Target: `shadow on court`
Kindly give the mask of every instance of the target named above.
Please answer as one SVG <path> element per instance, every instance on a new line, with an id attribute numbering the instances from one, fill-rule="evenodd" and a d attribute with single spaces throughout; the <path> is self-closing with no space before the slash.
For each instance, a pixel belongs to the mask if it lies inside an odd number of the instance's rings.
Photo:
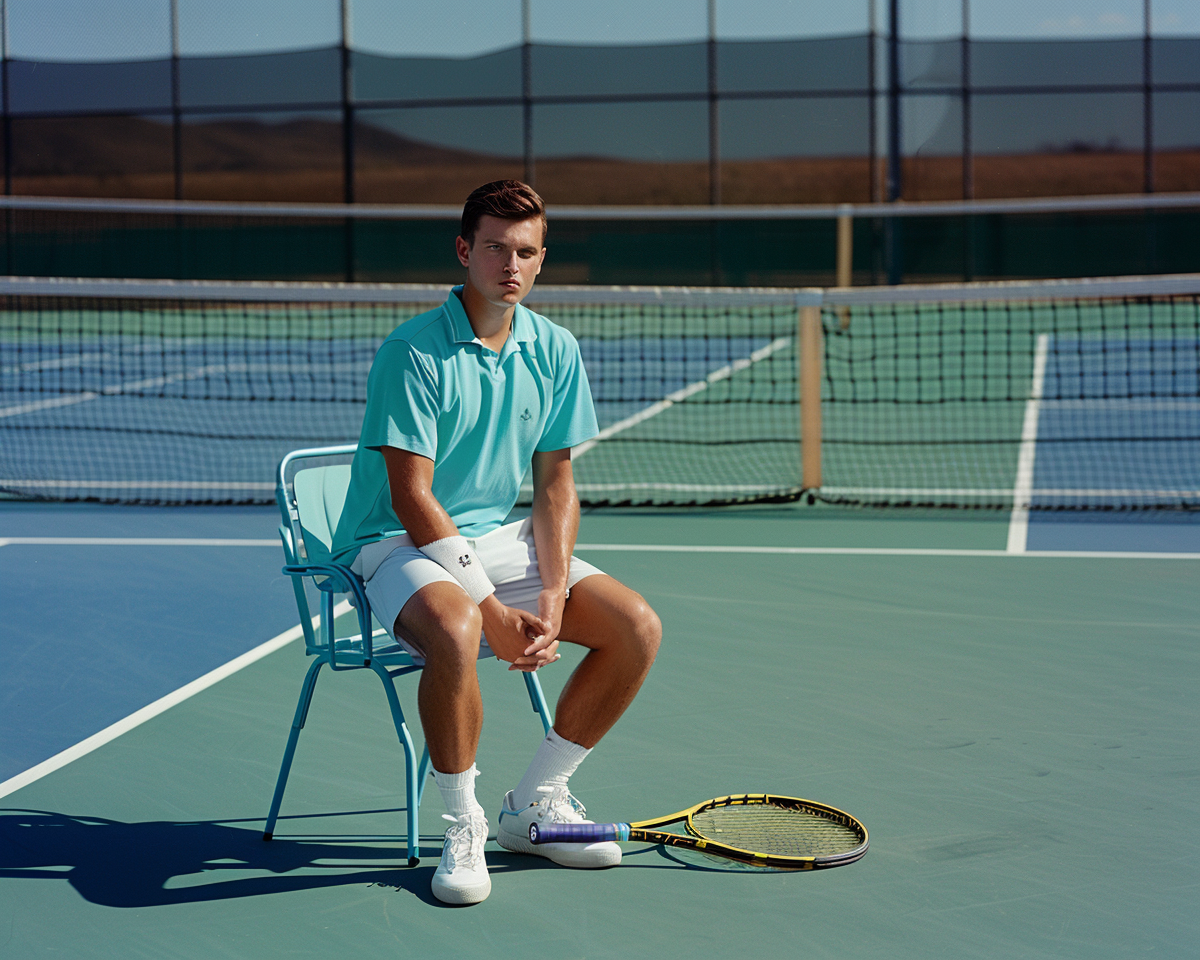
<path id="1" fill-rule="evenodd" d="M 0 877 L 21 880 L 65 880 L 85 900 L 104 907 L 135 908 L 236 899 L 307 890 L 366 884 L 408 892 L 430 906 L 446 907 L 429 892 L 440 849 L 437 839 L 426 837 L 421 864 L 412 868 L 403 865 L 403 849 L 377 841 L 262 839 L 261 826 L 239 826 L 217 821 L 184 822 L 154 821 L 130 823 L 100 818 L 12 808 L 0 811 Z M 656 847 L 628 852 L 624 867 L 726 872 L 739 869 L 671 855 Z M 532 870 L 562 870 L 543 859 L 488 850 L 488 867 L 493 876 Z"/>

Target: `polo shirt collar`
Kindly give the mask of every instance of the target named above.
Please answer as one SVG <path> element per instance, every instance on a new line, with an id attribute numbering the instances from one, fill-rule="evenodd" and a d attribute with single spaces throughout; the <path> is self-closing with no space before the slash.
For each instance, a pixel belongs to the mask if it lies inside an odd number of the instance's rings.
<path id="1" fill-rule="evenodd" d="M 512 327 L 510 339 L 523 343 L 534 342 L 537 338 L 536 331 L 528 309 L 522 304 L 518 304 L 514 312 Z"/>
<path id="2" fill-rule="evenodd" d="M 463 343 L 475 342 L 477 338 L 464 309 L 461 299 L 463 287 L 460 285 L 453 288 L 445 304 L 445 309 L 449 318 L 456 342 Z M 537 338 L 535 327 L 527 309 L 519 303 L 515 310 L 509 340 L 521 343 L 534 342 Z"/>
<path id="3" fill-rule="evenodd" d="M 449 318 L 456 343 L 469 343 L 476 341 L 476 336 L 470 324 L 461 300 L 462 285 L 453 288 L 446 301 L 444 308 Z"/>

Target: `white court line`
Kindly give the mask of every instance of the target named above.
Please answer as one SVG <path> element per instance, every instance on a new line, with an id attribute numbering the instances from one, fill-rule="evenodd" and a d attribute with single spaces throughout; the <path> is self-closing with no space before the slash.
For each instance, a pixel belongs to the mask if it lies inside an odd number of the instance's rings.
<path id="1" fill-rule="evenodd" d="M 737 493 L 741 494 L 772 493 L 779 491 L 780 487 L 774 485 L 717 483 L 712 484 L 653 482 L 576 483 L 576 489 L 586 493 L 613 492 L 628 490 L 655 490 L 698 493 L 706 492 Z"/>
<path id="2" fill-rule="evenodd" d="M 776 485 L 715 483 L 707 484 L 653 482 L 645 482 L 575 483 L 576 490 L 585 494 L 607 493 L 651 490 L 693 493 L 713 493 L 747 495 L 775 494 L 787 490 Z M 532 483 L 522 484 L 521 491 L 523 495 L 532 494 L 533 488 Z M 573 457 L 579 457 L 578 451 L 573 449 Z M 794 486 L 793 490 L 798 494 L 800 488 Z"/>
<path id="3" fill-rule="evenodd" d="M 593 438 L 572 448 L 572 457 L 577 458 L 589 451 L 599 443 L 652 417 L 664 412 L 672 406 L 720 381 L 728 378 L 792 344 L 792 337 L 782 337 L 753 352 L 747 357 L 738 359 L 714 371 L 701 380 L 692 383 L 668 395 L 634 414 L 603 429 Z"/>
<path id="4" fill-rule="evenodd" d="M 26 488 L 55 489 L 131 489 L 264 490 L 274 490 L 276 484 L 268 482 L 238 481 L 144 480 L 56 480 L 9 478 L 0 478 L 0 485 L 8 484 Z"/>
<path id="5" fill-rule="evenodd" d="M 231 539 L 209 538 L 128 538 L 106 537 L 0 537 L 0 547 L 10 545 L 69 546 L 168 546 L 243 547 L 280 547 L 279 539 Z"/>
<path id="6" fill-rule="evenodd" d="M 1037 551 L 1014 553 L 1007 550 L 985 549 L 879 547 L 800 547 L 745 545 L 689 545 L 576 543 L 575 551 L 744 554 L 882 556 L 973 557 L 1013 557 L 1091 559 L 1200 559 L 1200 553 L 1130 551 Z M 205 546 L 278 547 L 279 541 L 261 539 L 150 538 L 22 537 L 0 537 L 0 546 L 15 545 L 148 546 Z"/>
<path id="7" fill-rule="evenodd" d="M 161 350 L 165 346 L 187 343 L 184 339 L 167 338 L 150 344 L 125 345 L 119 350 L 101 350 L 94 352 L 79 353 L 49 360 L 30 361 L 0 369 L 3 374 L 12 374 L 78 367 L 101 362 L 107 358 L 118 359 L 122 353 L 143 353 Z"/>
<path id="8" fill-rule="evenodd" d="M 21 415 L 38 411 L 72 405 L 97 399 L 100 395 L 91 391 L 77 394 L 38 401 L 33 401 L 4 408 L 0 408 L 0 418 Z"/>
<path id="9" fill-rule="evenodd" d="M 241 655 L 48 759 L 0 783 L 0 798 L 5 797 L 84 756 L 251 664 L 304 635 L 300 624 Z M 348 602 L 343 601 L 334 608 L 334 616 L 340 616 L 351 609 Z M 315 617 L 313 621 L 315 627 L 320 617 Z"/>
<path id="10" fill-rule="evenodd" d="M 56 398 L 17 405 L 0 409 L 0 417 L 14 416 L 46 409 L 93 401 L 103 396 L 117 396 L 132 391 L 161 387 L 180 382 L 196 379 L 216 373 L 228 372 L 228 364 L 216 364 L 191 370 L 160 376 L 129 381 L 101 388 L 98 392 L 88 391 Z"/>
<path id="11" fill-rule="evenodd" d="M 838 496 L 886 496 L 931 497 L 1001 497 L 1010 501 L 1014 493 L 1011 488 L 941 488 L 861 487 L 826 486 L 819 487 L 820 493 Z M 1180 497 L 1200 497 L 1200 487 L 1192 489 L 1180 488 L 1169 490 L 1160 490 L 1124 488 L 1033 488 L 1030 494 L 1037 498 L 1065 497 L 1070 498 L 1112 498 L 1167 499 L 1174 500 Z"/>
<path id="12" fill-rule="evenodd" d="M 902 556 L 1014 558 L 1119 559 L 1171 559 L 1200 560 L 1200 553 L 1091 551 L 1037 551 L 1013 553 L 1006 550 L 931 548 L 843 547 L 784 547 L 762 546 L 622 544 L 592 544 L 580 543 L 575 546 L 576 551 L 691 553 L 799 555 Z"/>
<path id="13" fill-rule="evenodd" d="M 1042 333 L 1037 338 L 1030 392 L 1025 410 L 1015 479 L 1012 492 L 1013 504 L 1007 540 L 1007 551 L 1011 553 L 1023 553 L 1026 549 L 1028 534 L 1029 510 L 1033 486 L 1038 422 L 1043 390 L 1050 335 Z"/>

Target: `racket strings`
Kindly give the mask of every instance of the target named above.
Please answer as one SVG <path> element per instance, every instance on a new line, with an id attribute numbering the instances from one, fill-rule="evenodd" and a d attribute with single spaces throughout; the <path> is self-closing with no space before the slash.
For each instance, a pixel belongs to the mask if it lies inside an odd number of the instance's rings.
<path id="1" fill-rule="evenodd" d="M 694 814 L 691 820 L 693 828 L 705 838 L 738 849 L 782 857 L 818 857 L 838 855 L 856 849 L 863 841 L 862 835 L 852 827 L 823 816 L 773 804 L 712 807 Z"/>

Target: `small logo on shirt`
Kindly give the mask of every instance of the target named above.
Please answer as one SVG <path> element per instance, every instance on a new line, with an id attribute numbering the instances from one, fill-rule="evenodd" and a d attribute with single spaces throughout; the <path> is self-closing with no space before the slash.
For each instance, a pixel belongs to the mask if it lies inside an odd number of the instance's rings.
<path id="1" fill-rule="evenodd" d="M 471 559 L 470 555 L 462 555 L 457 559 L 461 566 L 465 567 L 471 564 Z"/>
<path id="2" fill-rule="evenodd" d="M 521 414 L 519 419 L 523 421 L 527 421 L 531 419 L 532 415 L 529 409 L 525 408 L 524 412 Z"/>

